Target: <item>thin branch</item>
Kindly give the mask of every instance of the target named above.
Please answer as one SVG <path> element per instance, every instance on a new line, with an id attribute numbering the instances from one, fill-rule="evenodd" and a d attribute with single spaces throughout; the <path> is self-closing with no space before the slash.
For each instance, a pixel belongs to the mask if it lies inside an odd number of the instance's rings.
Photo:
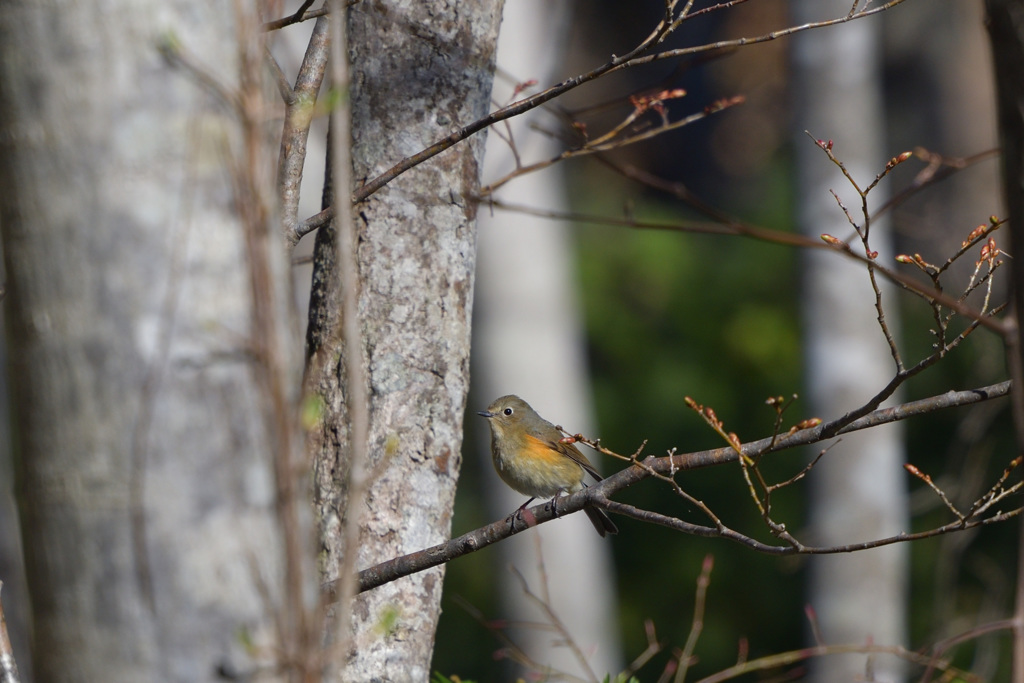
<path id="1" fill-rule="evenodd" d="M 286 109 L 282 134 L 277 173 L 282 229 L 286 239 L 291 246 L 295 245 L 301 237 L 298 217 L 301 183 L 306 155 L 308 136 L 319 91 L 325 75 L 329 52 L 330 40 L 329 21 L 325 16 L 317 19 L 291 95 L 285 98 Z"/>
<path id="2" fill-rule="evenodd" d="M 524 576 L 514 566 L 510 569 L 519 582 L 524 595 L 540 609 L 553 629 L 561 636 L 562 643 L 570 650 L 574 657 L 589 677 L 589 680 L 595 682 L 599 680 L 589 663 L 586 656 L 555 611 L 547 595 L 543 598 L 539 597 L 530 590 L 529 585 Z M 547 583 L 545 578 L 542 584 L 547 593 Z"/>
<path id="3" fill-rule="evenodd" d="M 820 548 L 788 543 L 784 546 L 773 546 L 719 527 L 705 527 L 612 501 L 606 497 L 649 477 L 651 471 L 666 474 L 734 461 L 739 457 L 733 447 L 658 458 L 652 456 L 637 464 L 608 477 L 600 483 L 560 499 L 558 517 L 579 511 L 587 504 L 696 535 L 727 538 L 766 553 L 778 554 L 847 552 L 939 535 L 1000 522 L 1020 514 L 1020 508 L 986 518 L 954 523 L 916 534 L 903 534 L 866 543 Z M 451 540 L 420 551 L 389 560 L 359 572 L 359 591 L 366 591 L 404 576 L 424 570 L 486 547 L 524 530 L 514 530 L 502 519 Z M 893 422 L 944 408 L 968 405 L 1008 395 L 1011 386 L 1008 381 L 996 385 L 958 392 L 954 391 L 888 408 L 874 411 L 837 430 L 842 434 Z M 799 431 L 776 440 L 768 438 L 742 445 L 742 452 L 759 455 L 818 442 L 827 437 L 823 425 Z M 538 524 L 557 518 L 550 508 L 543 504 L 530 509 Z M 340 583 L 334 580 L 321 586 L 330 598 L 338 594 Z"/>
<path id="4" fill-rule="evenodd" d="M 264 56 L 270 68 L 280 95 L 284 102 L 289 103 L 293 101 L 294 97 L 294 93 L 290 84 L 282 68 L 276 58 L 270 50 L 268 46 L 264 44 L 263 47 Z"/>
<path id="5" fill-rule="evenodd" d="M 340 608 L 336 616 L 336 643 L 333 651 L 340 653 L 342 669 L 352 639 L 351 612 L 358 587 L 356 568 L 360 527 L 370 477 L 368 465 L 369 426 L 370 422 L 367 369 L 365 365 L 361 318 L 358 305 L 359 271 L 357 248 L 358 232 L 352 211 L 347 208 L 336 215 L 337 267 L 341 280 L 340 287 L 342 294 L 339 334 L 343 340 L 347 411 L 349 425 L 348 456 L 347 497 L 344 516 L 342 553 L 337 582 Z M 332 161 L 331 177 L 335 196 L 344 197 L 352 186 L 351 138 L 351 111 L 347 94 L 350 86 L 346 26 L 347 11 L 342 0 L 332 0 L 330 60 L 333 90 L 344 95 L 331 113 Z"/>
<path id="6" fill-rule="evenodd" d="M 1008 619 L 993 622 L 976 627 L 957 635 L 934 644 L 931 649 L 933 660 L 929 665 L 921 679 L 921 683 L 930 683 L 934 671 L 938 662 L 944 661 L 943 657 L 948 650 L 964 642 L 978 638 L 979 636 L 1004 630 L 1011 630 L 1020 627 L 1016 620 Z"/>
<path id="7" fill-rule="evenodd" d="M 264 23 L 261 29 L 265 32 L 281 29 L 287 26 L 305 21 L 309 19 L 325 16 L 329 13 L 327 2 L 320 9 L 314 10 L 308 10 L 315 0 L 303 0 L 302 4 L 296 12 L 286 17 Z M 354 4 L 350 2 L 347 6 Z"/>
<path id="8" fill-rule="evenodd" d="M 334 217 L 334 207 L 328 207 L 298 224 L 295 229 L 293 234 L 289 236 L 289 240 L 294 239 L 295 244 L 303 237 L 313 231 L 330 224 Z"/>
<path id="9" fill-rule="evenodd" d="M 226 106 L 240 117 L 245 115 L 242 99 L 239 93 L 224 83 L 205 65 L 201 63 L 197 57 L 190 52 L 171 34 L 166 34 L 160 39 L 157 48 L 170 65 L 184 68 L 191 73 L 199 82 L 205 86 Z"/>
<path id="10" fill-rule="evenodd" d="M 706 555 L 703 562 L 701 572 L 697 580 L 694 608 L 690 631 L 683 649 L 678 658 L 678 667 L 674 679 L 675 683 L 684 683 L 690 665 L 694 659 L 693 654 L 695 650 L 697 641 L 703 630 L 706 599 L 707 590 L 710 584 L 710 576 L 714 564 L 712 555 Z"/>
<path id="11" fill-rule="evenodd" d="M 888 654 L 921 666 L 931 665 L 951 675 L 950 680 L 970 680 L 963 672 L 952 666 L 951 662 L 908 650 L 900 646 L 888 646 L 869 644 L 857 645 L 820 645 L 767 656 L 739 663 L 700 680 L 695 683 L 720 683 L 740 677 L 741 675 L 770 670 L 804 661 L 816 657 L 843 654 Z"/>
<path id="12" fill-rule="evenodd" d="M 795 26 L 748 38 L 741 38 L 657 53 L 652 55 L 643 56 L 679 24 L 666 25 L 664 17 L 651 35 L 624 56 L 613 55 L 611 60 L 587 73 L 568 79 L 541 92 L 509 105 L 463 127 L 416 154 L 401 160 L 389 169 L 366 183 L 353 193 L 353 203 L 359 203 L 411 168 L 437 155 L 491 125 L 531 110 L 584 84 L 610 73 L 642 64 L 694 54 L 770 41 L 804 31 L 832 26 L 863 18 L 891 9 L 906 0 L 891 0 L 883 5 L 843 17 Z"/>
<path id="13" fill-rule="evenodd" d="M 830 249 L 862 263 L 870 261 L 866 256 L 854 252 L 844 243 L 815 240 L 801 234 L 779 231 L 752 225 L 735 219 L 726 223 L 703 221 L 687 221 L 665 222 L 637 220 L 631 217 L 615 218 L 577 212 L 555 211 L 513 204 L 495 199 L 488 199 L 486 204 L 490 207 L 560 221 L 567 221 L 600 225 L 615 225 L 640 229 L 706 234 L 744 236 L 779 245 L 816 249 Z M 902 273 L 874 263 L 878 272 L 899 285 L 927 299 L 936 301 L 1002 336 L 1008 332 L 1004 321 L 978 311 L 941 291 L 925 285 Z"/>
<path id="14" fill-rule="evenodd" d="M 876 218 L 885 213 L 892 210 L 911 198 L 923 189 L 946 179 L 958 172 L 985 160 L 998 158 L 999 152 L 998 148 L 986 150 L 968 157 L 946 157 L 919 147 L 913 151 L 916 157 L 927 162 L 926 168 L 919 172 L 910 185 L 893 195 L 872 214 L 872 218 Z"/>
<path id="15" fill-rule="evenodd" d="M 596 140 L 587 142 L 581 147 L 567 150 L 549 159 L 525 166 L 518 166 L 505 176 L 479 190 L 479 196 L 484 197 L 491 195 L 505 184 L 520 176 L 546 168 L 556 163 L 578 157 L 596 154 L 622 148 L 690 124 L 743 102 L 743 97 L 721 100 L 707 107 L 700 112 L 695 113 L 674 122 L 663 121 L 662 125 L 623 137 L 617 136 L 626 125 L 625 121 L 609 133 Z M 637 112 L 635 111 L 627 119 L 628 123 Z"/>

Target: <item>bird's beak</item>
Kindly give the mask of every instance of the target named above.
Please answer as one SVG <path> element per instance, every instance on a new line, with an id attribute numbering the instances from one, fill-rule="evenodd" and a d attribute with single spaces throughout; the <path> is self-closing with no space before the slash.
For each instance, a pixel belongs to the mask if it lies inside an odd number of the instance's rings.
<path id="1" fill-rule="evenodd" d="M 478 413 L 477 414 L 486 418 L 490 418 L 495 416 L 495 414 L 485 410 L 486 411 L 478 411 Z"/>

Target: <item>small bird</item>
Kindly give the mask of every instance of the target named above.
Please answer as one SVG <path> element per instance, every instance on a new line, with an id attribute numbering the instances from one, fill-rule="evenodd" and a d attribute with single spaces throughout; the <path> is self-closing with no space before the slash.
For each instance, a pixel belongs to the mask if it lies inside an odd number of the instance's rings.
<path id="1" fill-rule="evenodd" d="M 599 482 L 602 478 L 583 454 L 573 445 L 562 441 L 563 435 L 554 425 L 541 417 L 522 399 L 512 394 L 496 399 L 487 409 L 477 413 L 488 419 L 491 431 L 491 449 L 494 466 L 501 479 L 513 489 L 531 497 L 510 516 L 513 520 L 537 497 L 551 497 L 553 511 L 559 494 L 577 492 L 584 487 L 584 472 L 588 473 Z M 584 510 L 601 537 L 619 532 L 616 525 L 603 510 L 586 505 Z"/>

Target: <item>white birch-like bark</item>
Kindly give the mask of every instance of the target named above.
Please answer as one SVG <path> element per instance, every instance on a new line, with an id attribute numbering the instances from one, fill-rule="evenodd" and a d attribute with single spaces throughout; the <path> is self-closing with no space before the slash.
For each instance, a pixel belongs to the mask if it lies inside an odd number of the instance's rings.
<path id="1" fill-rule="evenodd" d="M 795 148 L 798 171 L 799 229 L 815 238 L 824 232 L 847 240 L 854 233 L 829 191 L 833 188 L 859 221 L 860 198 L 803 130 L 818 138 L 834 140 L 834 150 L 863 188 L 883 169 L 889 157 L 885 149 L 885 115 L 881 97 L 878 21 L 856 21 L 835 30 L 812 31 L 793 37 Z M 887 383 L 896 369 L 877 322 L 874 302 L 865 267 L 822 250 L 805 252 L 802 294 L 807 377 L 812 413 L 829 420 L 862 404 Z M 814 544 L 820 545 L 845 544 L 893 535 L 908 528 L 900 426 L 892 425 L 842 437 L 807 478 L 812 490 L 808 517 Z M 809 603 L 816 612 L 821 634 L 826 643 L 906 644 L 907 547 L 898 544 L 870 551 L 810 558 Z M 811 663 L 815 681 L 846 681 L 865 674 L 866 658 L 859 656 L 827 657 Z M 826 16 L 837 16 L 850 9 L 846 0 L 794 4 L 795 24 Z M 882 263 L 891 263 L 894 256 L 884 220 L 871 224 L 871 243 Z M 901 666 L 897 660 L 880 657 L 874 663 L 876 675 L 885 680 L 900 680 Z M 894 289 L 883 283 L 888 326 L 895 331 L 898 323 Z M 880 206 L 886 197 L 884 184 L 870 195 L 871 206 Z M 856 250 L 860 245 L 855 237 L 849 240 Z"/>
<path id="2" fill-rule="evenodd" d="M 273 446 L 263 393 L 250 351 L 253 288 L 227 157 L 246 158 L 237 116 L 192 73 L 171 66 L 159 50 L 162 41 L 178 44 L 230 89 L 239 83 L 237 18 L 230 3 L 182 1 L 130 2 L 105 1 L 98 4 L 7 4 L 0 17 L 0 211 L 8 291 L 5 305 L 21 521 L 32 600 L 36 681 L 204 681 L 223 675 L 247 677 L 272 662 L 278 644 L 273 617 L 280 597 L 281 555 L 271 463 Z"/>

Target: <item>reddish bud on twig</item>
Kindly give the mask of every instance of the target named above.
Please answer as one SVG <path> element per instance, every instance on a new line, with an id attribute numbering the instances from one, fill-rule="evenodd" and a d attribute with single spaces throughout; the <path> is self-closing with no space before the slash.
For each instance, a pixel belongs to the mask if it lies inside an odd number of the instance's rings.
<path id="1" fill-rule="evenodd" d="M 845 243 L 841 240 L 831 235 L 827 234 L 821 234 L 821 239 L 828 244 L 838 247 L 846 247 Z"/>
<path id="2" fill-rule="evenodd" d="M 877 258 L 878 256 L 878 251 L 868 251 L 867 254 L 868 258 L 873 260 Z"/>
<path id="3" fill-rule="evenodd" d="M 638 114 L 643 112 L 649 109 L 653 109 L 663 116 L 665 112 L 664 103 L 665 100 L 680 98 L 686 95 L 685 89 L 673 89 L 671 90 L 665 90 L 649 95 L 631 95 L 629 99 L 634 108 Z"/>
<path id="4" fill-rule="evenodd" d="M 962 242 L 962 248 L 966 248 L 970 243 L 984 235 L 987 230 L 990 227 L 983 224 L 978 226 L 969 233 L 966 240 Z"/>
<path id="5" fill-rule="evenodd" d="M 895 260 L 900 263 L 907 264 L 914 264 L 914 259 L 908 255 L 902 254 L 895 257 Z"/>
<path id="6" fill-rule="evenodd" d="M 823 423 L 821 418 L 813 417 L 801 421 L 796 424 L 797 430 L 802 430 L 812 428 L 818 426 Z"/>
<path id="7" fill-rule="evenodd" d="M 890 170 L 899 164 L 905 161 L 911 157 L 913 153 L 908 151 L 894 157 L 887 163 L 886 168 L 888 170 Z"/>
<path id="8" fill-rule="evenodd" d="M 908 472 L 918 478 L 927 483 L 931 482 L 930 476 L 922 472 L 915 466 L 911 464 L 907 463 L 903 466 Z"/>
<path id="9" fill-rule="evenodd" d="M 712 408 L 708 407 L 703 409 L 703 414 L 708 423 L 717 430 L 721 430 L 723 422 L 717 418 L 715 411 Z"/>
<path id="10" fill-rule="evenodd" d="M 578 439 L 574 436 L 567 436 L 559 439 L 559 443 L 567 444 L 571 444 L 576 443 Z"/>
<path id="11" fill-rule="evenodd" d="M 729 107 L 744 103 L 745 101 L 745 96 L 740 95 L 729 98 L 725 98 L 717 100 L 704 108 L 704 114 L 711 114 Z"/>
<path id="12" fill-rule="evenodd" d="M 996 243 L 994 237 L 990 237 L 987 243 L 981 248 L 979 260 L 975 263 L 979 264 L 987 260 L 991 264 L 994 260 L 1001 252 Z"/>
<path id="13" fill-rule="evenodd" d="M 512 98 L 516 97 L 523 91 L 534 86 L 538 83 L 538 79 L 529 79 L 529 80 L 519 83 L 515 86 Z"/>
<path id="14" fill-rule="evenodd" d="M 738 642 L 737 661 L 738 664 L 742 664 L 747 660 L 749 652 L 749 640 L 745 637 L 741 637 Z"/>

